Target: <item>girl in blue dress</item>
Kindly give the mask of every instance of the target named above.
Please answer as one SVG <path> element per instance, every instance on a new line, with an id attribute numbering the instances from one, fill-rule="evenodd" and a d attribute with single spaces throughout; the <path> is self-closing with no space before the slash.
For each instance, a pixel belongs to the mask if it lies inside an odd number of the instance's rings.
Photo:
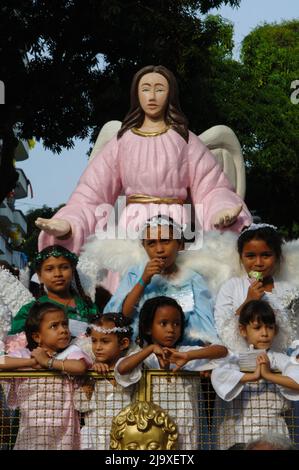
<path id="1" fill-rule="evenodd" d="M 136 338 L 138 330 L 139 313 L 142 306 L 147 299 L 159 296 L 167 296 L 175 299 L 181 306 L 184 312 L 186 327 L 181 345 L 196 345 L 219 342 L 214 322 L 212 297 L 202 276 L 193 270 L 185 268 L 180 263 L 179 251 L 183 249 L 184 241 L 181 227 L 168 216 L 160 215 L 152 218 L 146 222 L 141 232 L 142 244 L 148 258 L 144 264 L 131 266 L 126 272 L 116 292 L 106 306 L 104 312 L 120 312 L 133 319 L 133 329 Z"/>

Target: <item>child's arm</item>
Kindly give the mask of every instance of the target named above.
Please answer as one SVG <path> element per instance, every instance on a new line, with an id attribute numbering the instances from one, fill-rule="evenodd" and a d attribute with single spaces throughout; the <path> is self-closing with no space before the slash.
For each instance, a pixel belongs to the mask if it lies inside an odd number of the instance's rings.
<path id="1" fill-rule="evenodd" d="M 175 372 L 180 369 L 190 361 L 198 359 L 215 359 L 227 356 L 228 351 L 227 348 L 221 345 L 211 345 L 205 347 L 194 349 L 187 351 L 178 351 L 174 349 L 170 348 L 164 348 L 165 353 L 167 358 L 171 363 L 174 363 L 178 366 L 174 369 L 174 373 Z"/>
<path id="2" fill-rule="evenodd" d="M 261 371 L 261 377 L 271 382 L 284 387 L 287 388 L 294 390 L 299 391 L 299 385 L 296 381 L 291 378 L 287 376 L 273 373 L 270 369 L 270 362 L 268 357 L 266 353 L 262 353 L 257 359 L 260 365 Z"/>
<path id="3" fill-rule="evenodd" d="M 153 353 L 165 359 L 165 354 L 163 350 L 159 345 L 152 344 L 134 354 L 132 354 L 122 359 L 118 366 L 118 371 L 120 375 L 124 375 L 129 373 L 142 363 L 149 355 Z"/>
<path id="4" fill-rule="evenodd" d="M 146 265 L 143 273 L 140 279 L 137 283 L 128 294 L 125 299 L 123 303 L 122 310 L 123 315 L 126 316 L 131 317 L 133 313 L 134 308 L 139 301 L 142 295 L 147 284 L 149 284 L 153 276 L 153 275 L 161 273 L 164 265 L 164 261 L 159 258 L 152 258 Z"/>
<path id="5" fill-rule="evenodd" d="M 38 367 L 38 363 L 34 357 L 28 358 L 13 357 L 7 356 L 1 356 L 0 359 L 0 370 L 12 370 L 24 368 L 36 368 L 37 365 Z"/>
<path id="6" fill-rule="evenodd" d="M 87 369 L 87 365 L 83 359 L 66 359 L 60 360 L 62 359 L 49 358 L 48 354 L 40 347 L 38 347 L 31 352 L 32 355 L 40 365 L 42 367 L 46 369 L 50 368 L 56 370 L 69 373 L 73 375 L 77 375 L 84 374 Z"/>

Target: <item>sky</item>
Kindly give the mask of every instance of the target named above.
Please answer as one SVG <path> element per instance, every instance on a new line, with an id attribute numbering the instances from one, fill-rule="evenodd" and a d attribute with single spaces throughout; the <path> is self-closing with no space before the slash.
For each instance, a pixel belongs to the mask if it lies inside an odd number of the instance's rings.
<path id="1" fill-rule="evenodd" d="M 22 168 L 32 185 L 34 197 L 21 199 L 16 201 L 16 207 L 25 213 L 30 209 L 38 208 L 45 204 L 50 207 L 54 207 L 66 202 L 74 189 L 81 175 L 88 164 L 87 152 L 91 146 L 89 139 L 75 141 L 74 149 L 63 151 L 58 155 L 44 149 L 41 143 L 37 143 L 34 149 L 30 151 L 29 159 L 23 162 L 17 162 L 17 168 Z M 234 56 L 238 58 L 242 41 L 255 27 L 264 23 L 279 22 L 283 20 L 299 19 L 298 0 L 241 0 L 240 8 L 236 9 L 226 6 L 216 9 L 210 10 L 209 14 L 219 14 L 234 23 L 234 39 L 235 43 Z"/>

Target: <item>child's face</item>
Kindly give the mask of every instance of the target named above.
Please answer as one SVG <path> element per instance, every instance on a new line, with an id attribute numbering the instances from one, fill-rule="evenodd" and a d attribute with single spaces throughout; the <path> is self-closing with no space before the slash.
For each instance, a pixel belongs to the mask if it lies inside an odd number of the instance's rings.
<path id="1" fill-rule="evenodd" d="M 139 430 L 136 425 L 127 425 L 121 442 L 121 450 L 164 450 L 167 448 L 168 436 L 165 432 L 163 432 L 162 428 L 155 425 L 151 425 L 147 431 L 143 432 Z"/>
<path id="2" fill-rule="evenodd" d="M 68 326 L 68 320 L 65 315 L 61 310 L 53 310 L 45 314 L 40 324 L 39 332 L 32 335 L 34 341 L 41 347 L 45 349 L 49 352 L 56 352 L 65 349 L 68 345 L 70 341 L 70 332 Z"/>
<path id="3" fill-rule="evenodd" d="M 150 333 L 152 338 L 153 343 L 159 344 L 160 346 L 167 347 L 171 347 L 175 345 L 180 337 L 182 325 L 181 324 L 181 316 L 179 311 L 175 307 L 166 305 L 158 308 L 155 313 Z"/>
<path id="4" fill-rule="evenodd" d="M 241 260 L 244 267 L 247 273 L 251 271 L 257 271 L 263 273 L 263 278 L 268 276 L 272 276 L 275 270 L 276 262 L 277 261 L 276 256 L 272 249 L 268 246 L 266 242 L 262 240 L 256 240 L 254 239 L 244 244 L 243 250 L 241 256 Z"/>
<path id="5" fill-rule="evenodd" d="M 182 241 L 179 239 L 173 239 L 173 229 L 168 226 L 159 226 L 154 228 L 149 226 L 146 230 L 146 237 L 143 242 L 144 248 L 150 259 L 158 258 L 163 261 L 163 272 L 171 272 L 175 265 L 177 255 L 180 249 L 182 249 Z"/>
<path id="6" fill-rule="evenodd" d="M 113 367 L 122 354 L 123 350 L 129 346 L 129 338 L 124 338 L 120 341 L 116 333 L 102 333 L 97 331 L 92 328 L 91 333 L 92 350 L 95 356 L 95 361 L 99 363 L 105 363 L 112 367 Z M 107 329 L 114 328 L 115 324 L 112 322 L 103 322 L 102 327 Z"/>
<path id="7" fill-rule="evenodd" d="M 242 336 L 247 340 L 248 345 L 253 345 L 255 349 L 263 349 L 267 350 L 271 347 L 272 343 L 277 331 L 275 324 L 266 324 L 261 322 L 257 320 L 255 320 L 246 325 L 239 325 L 240 332 Z"/>
<path id="8" fill-rule="evenodd" d="M 62 256 L 60 257 L 55 257 L 51 256 L 43 262 L 39 273 L 38 274 L 40 281 L 46 286 L 48 291 L 57 294 L 63 294 L 69 290 L 73 275 L 73 270 L 70 261 Z"/>

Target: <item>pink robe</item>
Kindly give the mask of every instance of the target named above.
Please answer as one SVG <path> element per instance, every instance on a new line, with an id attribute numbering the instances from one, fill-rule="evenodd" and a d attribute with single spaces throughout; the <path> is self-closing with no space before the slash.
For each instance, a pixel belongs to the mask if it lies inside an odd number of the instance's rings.
<path id="1" fill-rule="evenodd" d="M 65 240 L 60 240 L 42 231 L 39 238 L 39 250 L 51 244 L 58 243 L 77 253 L 85 242 L 88 236 L 93 234 L 97 231 L 102 232 L 107 222 L 107 217 L 96 216 L 96 208 L 101 204 L 109 203 L 108 212 L 113 207 L 119 195 L 124 193 L 127 197 L 134 194 L 144 194 L 152 196 L 187 199 L 189 190 L 195 209 L 197 219 L 204 231 L 213 230 L 212 218 L 219 210 L 233 207 L 243 203 L 243 209 L 236 222 L 230 229 L 240 231 L 243 226 L 251 223 L 251 215 L 243 201 L 234 191 L 228 179 L 212 154 L 196 135 L 189 131 L 189 140 L 188 144 L 176 131 L 170 129 L 166 133 L 153 137 L 146 137 L 135 134 L 128 130 L 119 140 L 115 137 L 96 155 L 81 177 L 77 186 L 66 206 L 59 210 L 54 217 L 68 220 L 72 228 L 72 238 Z M 136 229 L 148 218 L 159 213 L 169 215 L 180 223 L 185 222 L 187 217 L 186 212 L 179 203 L 171 206 L 172 212 L 168 213 L 170 206 L 165 204 L 129 204 L 121 215 L 119 225 L 125 227 L 134 219 L 138 222 Z"/>
<path id="2" fill-rule="evenodd" d="M 73 401 L 74 397 L 74 381 L 65 375 L 64 376 L 21 378 L 15 378 L 11 384 L 7 402 L 9 407 L 14 408 L 19 408 L 20 414 L 18 434 L 14 450 L 80 450 L 80 426 L 78 412 L 75 410 Z M 80 350 L 77 346 L 71 346 L 56 358 L 78 359 L 84 359 L 88 367 L 91 366 L 91 362 L 87 355 Z M 13 357 L 17 357 L 30 358 L 31 352 L 27 349 L 23 349 L 10 354 Z M 66 352 L 70 349 L 70 353 Z"/>

